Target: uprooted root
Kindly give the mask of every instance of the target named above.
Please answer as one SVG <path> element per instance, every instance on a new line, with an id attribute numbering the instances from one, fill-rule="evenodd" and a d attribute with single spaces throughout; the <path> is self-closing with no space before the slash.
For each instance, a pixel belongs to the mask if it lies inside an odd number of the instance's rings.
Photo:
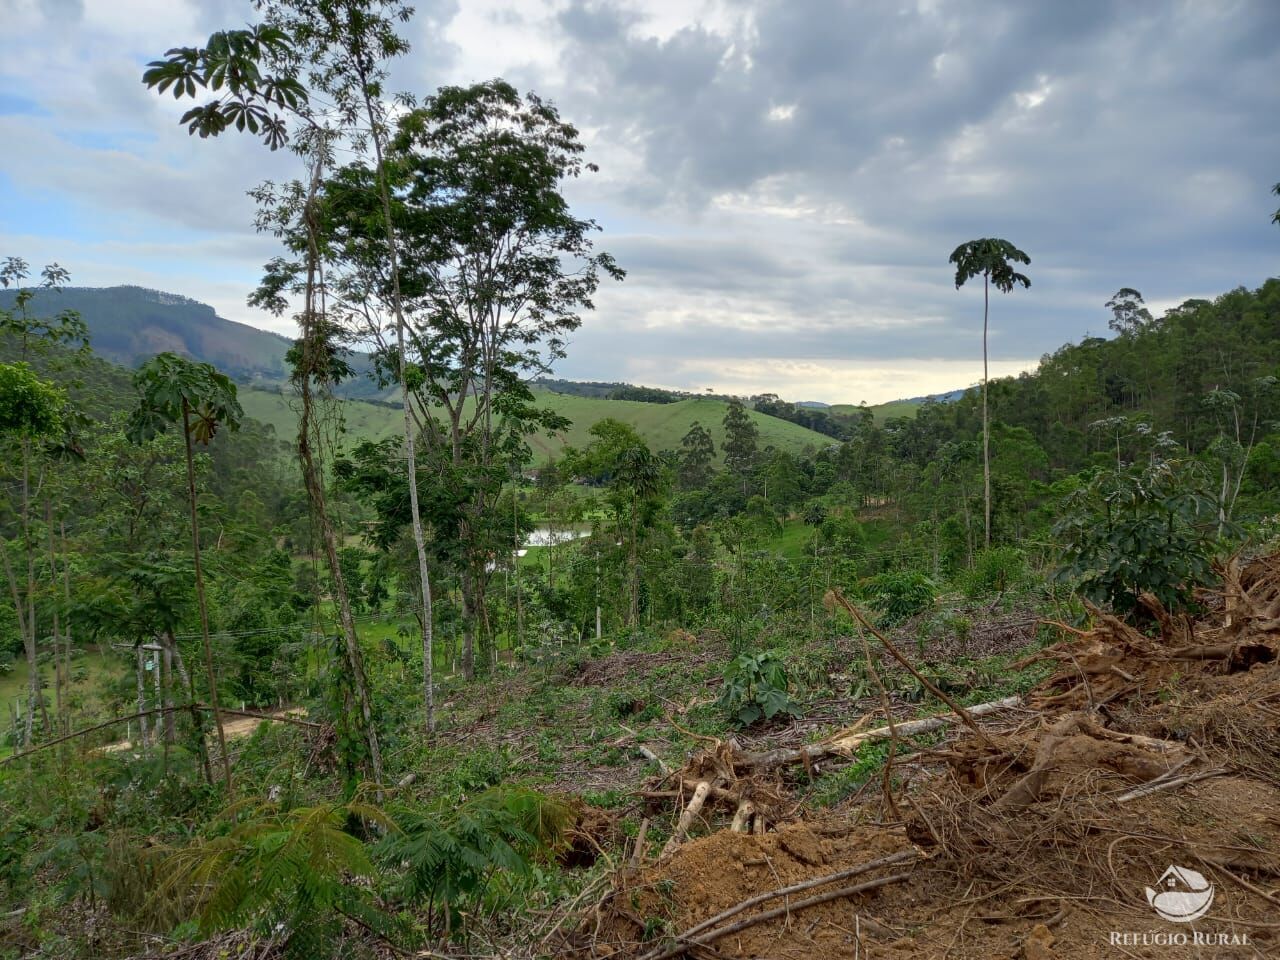
<path id="1" fill-rule="evenodd" d="M 786 823 L 796 811 L 781 770 L 831 755 L 853 756 L 875 731 L 859 731 L 811 747 L 754 754 L 716 740 L 667 777 L 658 799 L 689 815 L 689 800 L 704 786 L 698 817 L 732 819 L 737 831 L 768 823 L 765 836 L 729 830 L 667 848 L 657 862 L 620 871 L 592 917 L 564 946 L 577 956 L 835 958 L 1094 958 L 1113 955 L 1100 930 L 1149 928 L 1160 922 L 1146 900 L 1170 864 L 1204 874 L 1218 896 L 1202 923 L 1231 941 L 1224 958 L 1280 954 L 1280 555 L 1223 566 L 1221 589 L 1201 594 L 1208 613 L 1196 619 L 1167 611 L 1153 596 L 1141 599 L 1160 636 L 1150 636 L 1102 611 L 1091 609 L 1093 625 L 1036 655 L 1059 663 L 1057 671 L 1026 698 L 1040 718 L 960 736 L 911 768 L 917 782 L 899 790 L 905 824 L 877 824 L 874 797 L 835 820 Z"/>

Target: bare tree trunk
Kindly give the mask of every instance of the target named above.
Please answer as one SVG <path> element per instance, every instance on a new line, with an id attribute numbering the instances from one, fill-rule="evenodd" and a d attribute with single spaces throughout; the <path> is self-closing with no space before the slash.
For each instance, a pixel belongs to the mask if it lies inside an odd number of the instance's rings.
<path id="1" fill-rule="evenodd" d="M 365 740 L 369 752 L 372 777 L 380 785 L 383 779 L 380 747 L 372 709 L 372 698 L 355 627 L 348 592 L 339 561 L 337 536 L 328 510 L 322 474 L 315 461 L 312 440 L 315 424 L 311 385 L 316 366 L 315 347 L 318 336 L 317 319 L 321 314 L 316 307 L 317 290 L 316 273 L 320 261 L 312 205 L 320 183 L 322 168 L 321 160 L 316 158 L 313 165 L 307 209 L 304 214 L 309 246 L 308 265 L 304 309 L 302 315 L 302 369 L 295 379 L 303 402 L 298 437 L 298 454 L 312 515 L 320 528 L 321 538 L 331 576 L 348 665 L 357 696 Z"/>
<path id="2" fill-rule="evenodd" d="M 222 756 L 223 778 L 228 795 L 232 792 L 230 760 L 220 708 L 215 667 L 210 634 L 202 564 L 194 466 L 194 456 L 190 428 L 190 405 L 184 397 L 182 407 L 190 515 L 197 601 L 200 617 L 205 664 L 210 690 L 210 700 Z"/>
<path id="3" fill-rule="evenodd" d="M 360 77 L 375 155 L 377 177 L 388 247 L 393 311 L 395 316 L 398 359 L 398 376 L 401 387 L 407 474 L 410 494 L 410 514 L 418 567 L 423 611 L 421 619 L 422 629 L 424 709 L 427 730 L 435 730 L 433 666 L 433 608 L 429 570 L 419 504 L 416 450 L 408 383 L 406 377 L 405 321 L 400 283 L 397 233 L 393 221 L 384 161 L 381 124 L 375 114 L 365 71 L 361 68 Z"/>
<path id="4" fill-rule="evenodd" d="M 173 694 L 173 651 L 170 646 L 165 645 L 162 653 L 163 675 L 162 679 L 164 692 L 163 705 L 167 710 L 164 721 L 165 729 L 164 739 L 166 746 L 176 741 L 175 721 L 173 710 L 175 704 Z"/>
<path id="5" fill-rule="evenodd" d="M 52 630 L 51 640 L 55 679 L 55 716 L 60 718 L 63 714 L 65 678 L 59 656 L 59 616 L 56 602 L 50 605 Z M 51 589 L 51 595 L 56 589 L 58 575 L 52 519 L 52 510 L 50 498 L 45 496 L 45 513 L 48 557 Z"/>
<path id="6" fill-rule="evenodd" d="M 64 559 L 63 566 L 63 591 L 65 607 L 70 611 L 71 597 L 70 564 L 67 560 L 68 553 L 67 548 L 66 525 L 65 520 L 60 520 L 61 545 Z M 63 634 L 62 661 L 64 682 L 69 686 L 71 675 L 71 649 L 72 641 L 70 615 L 64 625 Z M 68 715 L 63 719 L 67 729 L 62 732 L 70 732 L 70 707 L 68 703 Z"/>
<path id="7" fill-rule="evenodd" d="M 194 685 L 191 677 L 186 668 L 175 638 L 171 631 L 166 631 L 161 639 L 167 650 L 172 652 L 173 659 L 181 681 L 187 693 L 196 747 L 206 781 L 209 785 L 213 785 L 213 776 L 204 729 L 202 714 L 198 708 Z"/>
<path id="8" fill-rule="evenodd" d="M 17 577 L 8 553 L 8 543 L 0 538 L 0 557 L 9 586 L 11 597 L 31 676 L 34 676 L 34 647 L 27 623 L 26 610 L 21 597 Z M 20 742 L 25 749 L 31 747 L 34 722 L 33 707 L 29 681 L 27 702 L 23 710 L 23 727 Z"/>
<path id="9" fill-rule="evenodd" d="M 24 437 L 22 441 L 21 527 L 23 550 L 27 565 L 26 575 L 24 650 L 28 666 L 28 698 L 25 710 L 25 746 L 30 747 L 34 740 L 35 712 L 37 704 L 42 704 L 42 693 L 39 673 L 34 598 L 34 559 L 30 526 L 30 441 Z"/>
<path id="10" fill-rule="evenodd" d="M 135 664 L 137 704 L 139 715 L 139 730 L 138 743 L 134 746 L 140 746 L 145 750 L 148 738 L 148 732 L 147 717 L 143 715 L 147 709 L 145 693 L 144 671 L 143 667 L 144 655 L 140 642 L 135 648 Z"/>
<path id="11" fill-rule="evenodd" d="M 984 273 L 984 316 L 983 339 L 983 363 L 984 371 L 982 391 L 983 415 L 983 462 L 984 484 L 984 546 L 989 548 L 991 543 L 991 483 L 990 460 L 990 439 L 988 405 L 988 352 L 989 278 Z"/>

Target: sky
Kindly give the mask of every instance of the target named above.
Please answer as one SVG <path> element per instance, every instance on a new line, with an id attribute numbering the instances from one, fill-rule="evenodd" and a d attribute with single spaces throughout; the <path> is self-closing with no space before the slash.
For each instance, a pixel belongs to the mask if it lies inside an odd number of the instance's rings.
<path id="1" fill-rule="evenodd" d="M 624 283 L 604 285 L 556 376 L 831 402 L 879 402 L 970 386 L 981 377 L 982 286 L 956 290 L 947 258 L 955 245 L 976 237 L 1005 237 L 1030 255 L 1031 289 L 993 297 L 990 334 L 992 376 L 1023 371 L 1067 341 L 1107 333 L 1104 302 L 1120 287 L 1137 287 L 1156 311 L 1273 277 L 1280 251 L 1271 187 L 1280 177 L 1280 4 L 1274 1 L 918 0 L 422 0 L 405 32 L 413 51 L 395 66 L 392 85 L 418 94 L 499 76 L 551 100 L 579 130 L 598 171 L 565 188 L 575 212 L 600 223 L 599 243 L 628 271 Z M 247 137 L 201 141 L 177 123 L 187 104 L 151 95 L 139 81 L 146 61 L 253 19 L 252 4 L 238 0 L 0 0 L 0 255 L 67 266 L 76 285 L 136 284 L 176 292 L 212 304 L 223 317 L 290 334 L 291 324 L 245 305 L 275 242 L 253 231 L 252 186 L 296 176 L 296 159 Z"/>

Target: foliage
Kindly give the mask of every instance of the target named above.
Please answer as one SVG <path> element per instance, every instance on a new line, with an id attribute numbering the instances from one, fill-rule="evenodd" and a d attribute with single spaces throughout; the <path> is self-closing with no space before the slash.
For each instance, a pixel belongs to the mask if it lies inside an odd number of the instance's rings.
<path id="1" fill-rule="evenodd" d="M 171 353 L 161 353 L 144 363 L 135 374 L 134 381 L 139 393 L 139 402 L 127 426 L 128 437 L 135 443 L 144 442 L 165 431 L 169 424 L 181 423 L 195 441 L 207 446 L 222 426 L 237 430 L 244 413 L 237 400 L 235 383 L 208 363 L 194 362 Z"/>
<path id="2" fill-rule="evenodd" d="M 961 244 L 951 254 L 949 262 L 956 267 L 955 285 L 958 290 L 968 280 L 981 275 L 1003 293 L 1011 292 L 1016 285 L 1030 287 L 1029 278 L 1013 269 L 1013 263 L 1030 264 L 1030 258 L 1023 252 L 1005 240 L 997 238 L 985 238 Z"/>
<path id="3" fill-rule="evenodd" d="M 973 599 L 1009 590 L 1024 580 L 1028 576 L 1026 556 L 1023 551 L 1015 547 L 1006 545 L 989 548 L 980 551 L 975 555 L 972 567 L 960 577 L 966 597 Z"/>
<path id="4" fill-rule="evenodd" d="M 869 579 L 866 590 L 868 598 L 874 607 L 883 612 L 886 623 L 897 623 L 931 608 L 935 600 L 935 586 L 932 580 L 920 572 L 908 570 L 901 570 L 881 573 Z"/>
<path id="5" fill-rule="evenodd" d="M 299 108 L 307 93 L 297 79 L 287 73 L 275 74 L 263 70 L 268 61 L 290 55 L 290 40 L 282 30 L 266 24 L 250 28 L 215 32 L 203 48 L 185 47 L 168 50 L 165 59 L 150 62 L 142 81 L 161 95 L 171 90 L 175 99 L 196 97 L 199 90 L 214 95 L 208 102 L 187 111 L 179 122 L 187 124 L 189 132 L 204 138 L 216 136 L 231 127 L 257 135 L 274 151 L 288 140 L 283 110 Z"/>
<path id="6" fill-rule="evenodd" d="M 766 651 L 758 654 L 742 653 L 729 663 L 723 674 L 723 685 L 717 703 L 738 724 L 745 727 L 781 714 L 794 717 L 800 715 L 800 710 L 789 694 L 789 680 L 784 662 L 776 653 Z"/>
<path id="7" fill-rule="evenodd" d="M 443 804 L 431 810 L 409 809 L 397 811 L 399 829 L 389 834 L 379 847 L 382 858 L 401 872 L 398 892 L 409 902 L 429 907 L 428 923 L 434 935 L 457 928 L 464 912 L 481 909 L 485 898 L 502 880 L 502 874 L 528 874 L 535 859 L 558 848 L 573 818 L 573 811 L 563 800 L 524 788 L 494 787 L 461 804 Z"/>
<path id="8" fill-rule="evenodd" d="M 161 902 L 174 896 L 189 905 L 203 932 L 256 924 L 265 931 L 285 930 L 290 955 L 302 958 L 329 956 L 342 914 L 356 915 L 367 923 L 376 918 L 368 887 L 355 881 L 373 877 L 376 871 L 365 844 L 346 829 L 353 820 L 393 826 L 382 810 L 356 802 L 281 809 L 273 805 L 230 807 L 223 816 L 229 821 L 226 832 L 170 852 L 159 869 L 161 880 L 154 895 Z"/>
<path id="9" fill-rule="evenodd" d="M 65 394 L 55 385 L 36 376 L 28 364 L 20 363 L 0 363 L 0 435 L 20 436 L 29 439 L 53 436 L 61 430 L 64 420 Z"/>
<path id="10" fill-rule="evenodd" d="M 1210 561 L 1214 550 L 1216 518 L 1205 472 L 1194 462 L 1156 458 L 1149 464 L 1121 470 L 1101 470 L 1064 499 L 1062 516 L 1052 531 L 1062 547 L 1062 563 L 1054 576 L 1072 584 L 1095 603 L 1105 603 L 1125 614 L 1135 612 L 1141 592 L 1152 592 L 1169 610 L 1187 606 L 1193 587 L 1206 582 L 1211 572 Z"/>

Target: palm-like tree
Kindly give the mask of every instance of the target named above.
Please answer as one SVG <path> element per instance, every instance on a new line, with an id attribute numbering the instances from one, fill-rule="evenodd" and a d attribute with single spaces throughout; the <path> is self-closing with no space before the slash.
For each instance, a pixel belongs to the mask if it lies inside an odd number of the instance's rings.
<path id="1" fill-rule="evenodd" d="M 991 497 L 988 398 L 988 345 L 989 289 L 992 284 L 1001 292 L 1009 293 L 1017 284 L 1029 289 L 1030 279 L 1013 268 L 1013 263 L 1030 264 L 1028 255 L 1005 240 L 996 238 L 985 238 L 967 242 L 956 247 L 948 261 L 956 267 L 955 284 L 959 290 L 968 280 L 980 275 L 984 281 L 983 368 L 982 394 L 984 499 L 984 545 L 989 547 L 991 538 Z"/>
<path id="2" fill-rule="evenodd" d="M 231 789 L 230 763 L 219 703 L 217 683 L 212 651 L 202 567 L 194 463 L 194 442 L 208 445 L 219 428 L 237 429 L 243 416 L 234 383 L 210 364 L 194 362 L 170 353 L 161 353 L 145 363 L 134 375 L 134 384 L 139 393 L 139 400 L 130 417 L 127 433 L 132 443 L 144 442 L 180 423 L 184 437 L 188 494 L 196 591 L 201 625 L 205 665 L 222 760 L 224 782 L 229 793 Z"/>

